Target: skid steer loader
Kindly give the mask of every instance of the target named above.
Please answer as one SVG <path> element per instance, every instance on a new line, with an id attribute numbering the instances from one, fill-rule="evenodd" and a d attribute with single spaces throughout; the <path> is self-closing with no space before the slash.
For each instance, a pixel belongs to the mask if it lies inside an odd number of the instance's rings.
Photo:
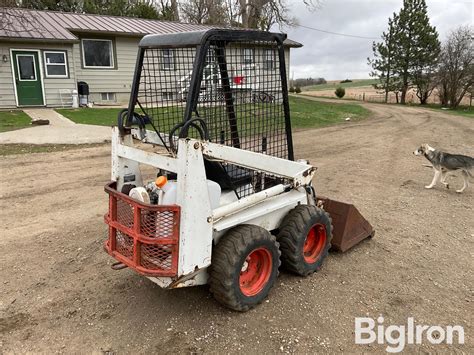
<path id="1" fill-rule="evenodd" d="M 305 277 L 320 268 L 329 251 L 333 234 L 340 236 L 346 248 L 374 233 L 371 227 L 350 204 L 345 209 L 327 199 L 317 198 L 311 182 L 316 169 L 304 160 L 294 161 L 284 48 L 285 34 L 245 30 L 215 30 L 146 36 L 141 40 L 128 109 L 120 113 L 112 138 L 112 181 L 104 187 L 109 196 L 109 210 L 105 217 L 108 228 L 108 238 L 105 244 L 106 251 L 116 259 L 115 269 L 130 268 L 164 288 L 174 288 L 208 284 L 217 301 L 234 310 L 246 311 L 265 299 L 276 280 L 281 264 L 289 271 Z M 157 183 L 143 181 L 141 164 L 155 167 L 158 178 Z M 330 214 L 324 210 L 324 203 L 337 207 L 334 212 L 341 230 L 333 230 Z M 344 226 L 344 215 L 351 214 L 350 226 Z M 139 148 L 144 143 L 152 145 L 152 150 Z"/>

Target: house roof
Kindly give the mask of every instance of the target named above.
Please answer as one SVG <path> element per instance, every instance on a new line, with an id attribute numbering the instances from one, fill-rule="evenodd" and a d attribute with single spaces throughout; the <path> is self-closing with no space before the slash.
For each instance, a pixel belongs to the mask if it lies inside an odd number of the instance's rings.
<path id="1" fill-rule="evenodd" d="M 184 32 L 202 31 L 208 29 L 217 28 L 212 26 L 192 24 L 169 21 L 149 20 L 136 18 L 113 16 L 71 13 L 52 11 L 44 11 L 14 8 L 0 8 L 0 40 L 32 40 L 74 42 L 80 40 L 75 33 L 95 33 L 141 37 L 148 34 L 166 34 Z M 291 47 L 302 47 L 300 43 L 287 39 L 284 44 Z"/>

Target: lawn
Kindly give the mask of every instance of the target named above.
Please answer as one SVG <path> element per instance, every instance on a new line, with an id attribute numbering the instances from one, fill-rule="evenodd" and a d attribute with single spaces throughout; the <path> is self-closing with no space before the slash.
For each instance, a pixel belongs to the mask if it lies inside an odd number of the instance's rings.
<path id="1" fill-rule="evenodd" d="M 0 132 L 15 130 L 23 128 L 30 126 L 31 122 L 31 118 L 22 111 L 18 110 L 13 111 L 0 111 Z"/>
<path id="2" fill-rule="evenodd" d="M 118 113 L 124 108 L 81 108 L 77 109 L 56 109 L 57 112 L 75 122 L 75 123 L 84 124 L 98 125 L 109 126 L 117 125 L 117 121 Z"/>
<path id="3" fill-rule="evenodd" d="M 334 104 L 326 102 L 320 102 L 300 97 L 290 96 L 290 108 L 292 124 L 293 128 L 309 128 L 320 127 L 343 122 L 345 118 L 350 117 L 354 121 L 362 119 L 369 115 L 369 111 L 360 105 L 351 103 L 345 104 L 338 103 Z M 121 109 L 119 108 L 86 108 L 82 109 L 57 109 L 58 112 L 77 123 L 112 126 L 117 124 L 117 116 Z M 265 110 L 264 104 L 259 104 L 262 108 L 256 111 Z M 163 108 L 163 113 L 169 113 L 167 108 Z M 205 108 L 200 113 L 205 117 Z"/>
<path id="4" fill-rule="evenodd" d="M 358 104 L 352 103 L 337 103 L 321 102 L 301 97 L 290 97 L 290 108 L 292 124 L 293 128 L 313 128 L 326 126 L 344 122 L 345 118 L 350 117 L 352 121 L 357 121 L 369 116 L 370 111 Z"/>
<path id="5" fill-rule="evenodd" d="M 474 107 L 466 106 L 460 106 L 455 109 L 445 109 L 440 106 L 440 105 L 433 104 L 429 104 L 425 106 L 423 107 L 425 107 L 438 111 L 454 115 L 458 115 L 471 118 L 474 118 Z"/>
<path id="6" fill-rule="evenodd" d="M 349 88 L 366 86 L 370 86 L 378 81 L 377 79 L 356 79 L 351 82 L 345 83 L 340 83 L 340 81 L 335 82 L 331 82 L 324 84 L 308 86 L 302 88 L 303 91 L 318 91 L 329 90 L 334 89 L 338 87 Z"/>

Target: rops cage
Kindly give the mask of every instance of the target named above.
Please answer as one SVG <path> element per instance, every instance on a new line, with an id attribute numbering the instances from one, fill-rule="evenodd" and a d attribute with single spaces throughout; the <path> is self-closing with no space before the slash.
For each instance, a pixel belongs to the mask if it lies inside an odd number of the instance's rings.
<path id="1" fill-rule="evenodd" d="M 137 122 L 143 130 L 148 124 L 169 152 L 175 154 L 177 137 L 189 137 L 205 139 L 228 146 L 290 160 L 294 160 L 287 90 L 284 42 L 287 35 L 256 31 L 211 30 L 199 32 L 147 36 L 141 42 L 126 122 L 125 127 Z M 281 178 L 230 164 L 219 164 L 206 161 L 206 169 L 208 174 L 226 188 L 232 188 L 240 198 L 281 182 Z"/>

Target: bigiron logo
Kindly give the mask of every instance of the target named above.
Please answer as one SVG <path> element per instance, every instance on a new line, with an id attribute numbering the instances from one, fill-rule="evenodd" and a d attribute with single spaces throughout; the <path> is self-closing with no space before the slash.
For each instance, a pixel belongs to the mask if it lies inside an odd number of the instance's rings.
<path id="1" fill-rule="evenodd" d="M 386 351 L 392 353 L 397 353 L 402 351 L 406 345 L 427 343 L 434 344 L 464 344 L 464 328 L 459 325 L 450 325 L 446 326 L 434 325 L 433 326 L 416 324 L 414 317 L 409 317 L 406 324 L 400 325 L 384 325 L 384 318 L 381 316 L 377 318 L 377 326 L 375 319 L 368 317 L 355 317 L 355 344 L 369 344 L 374 343 L 383 344 L 387 344 Z"/>

